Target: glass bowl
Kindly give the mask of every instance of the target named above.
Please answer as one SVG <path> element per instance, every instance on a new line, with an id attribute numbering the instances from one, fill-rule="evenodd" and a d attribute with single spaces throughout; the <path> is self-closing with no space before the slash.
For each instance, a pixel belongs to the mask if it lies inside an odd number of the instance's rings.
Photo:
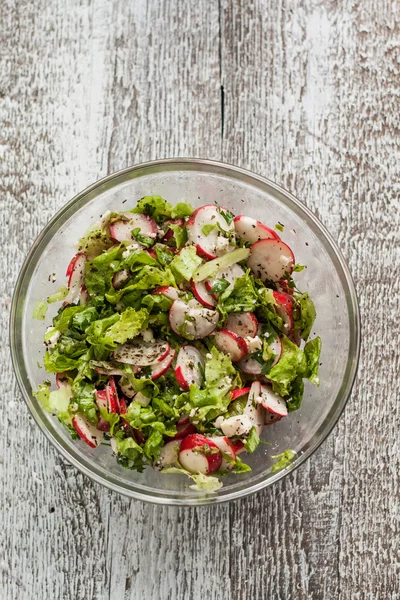
<path id="1" fill-rule="evenodd" d="M 325 439 L 336 423 L 350 394 L 357 368 L 360 340 L 359 314 L 356 296 L 350 273 L 340 252 L 329 234 L 313 214 L 292 195 L 271 181 L 242 169 L 217 162 L 197 159 L 166 159 L 134 166 L 106 177 L 80 193 L 61 209 L 48 224 L 35 242 L 26 259 L 18 279 L 13 299 L 11 315 L 11 351 L 16 376 L 26 402 L 36 422 L 51 442 L 67 460 L 94 480 L 111 489 L 133 498 L 161 504 L 190 505 L 216 503 L 239 498 L 267 487 L 285 476 L 305 461 Z M 161 195 L 170 202 L 189 201 L 195 207 L 216 201 L 239 214 L 244 213 L 273 227 L 278 221 L 286 226 L 281 238 L 293 249 L 297 262 L 309 267 L 295 276 L 301 291 L 308 291 L 315 302 L 317 317 L 312 333 L 322 337 L 320 388 L 306 383 L 304 398 L 301 408 L 276 424 L 264 428 L 263 439 L 270 444 L 261 444 L 255 453 L 245 458 L 252 468 L 251 472 L 238 475 L 231 474 L 223 478 L 223 487 L 215 493 L 198 492 L 189 488 L 190 481 L 186 476 L 161 474 L 149 468 L 143 473 L 126 470 L 118 464 L 108 447 L 90 448 L 82 441 L 72 441 L 57 419 L 44 412 L 32 393 L 47 375 L 37 364 L 43 362 L 43 332 L 58 309 L 56 305 L 50 305 L 45 321 L 32 320 L 32 312 L 38 300 L 44 299 L 64 283 L 66 266 L 75 252 L 74 245 L 90 224 L 109 208 L 121 212 L 145 195 Z M 289 448 L 296 452 L 296 457 L 287 468 L 272 474 L 273 457 Z M 54 272 L 56 283 L 50 276 Z"/>

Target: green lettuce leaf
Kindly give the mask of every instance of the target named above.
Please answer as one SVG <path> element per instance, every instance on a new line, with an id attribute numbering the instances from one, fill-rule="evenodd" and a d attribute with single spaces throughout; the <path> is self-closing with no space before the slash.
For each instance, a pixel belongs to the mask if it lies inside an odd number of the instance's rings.
<path id="1" fill-rule="evenodd" d="M 305 343 L 304 352 L 307 363 L 307 372 L 306 376 L 310 382 L 315 384 L 319 386 L 320 382 L 318 375 L 320 355 L 321 351 L 321 339 L 319 336 Z"/>
<path id="2" fill-rule="evenodd" d="M 223 315 L 233 312 L 253 312 L 257 306 L 258 300 L 258 295 L 254 283 L 254 279 L 248 271 L 243 277 L 236 279 L 233 287 L 226 289 L 219 298 L 217 307 Z"/>
<path id="3" fill-rule="evenodd" d="M 252 453 L 256 450 L 260 443 L 260 440 L 256 427 L 253 426 L 250 430 L 250 431 L 246 440 L 244 444 L 247 452 Z"/>
<path id="4" fill-rule="evenodd" d="M 189 487 L 197 491 L 210 492 L 215 492 L 222 487 L 223 484 L 215 477 L 209 475 L 205 475 L 200 473 L 191 473 L 183 468 L 173 467 L 167 467 L 163 469 L 162 468 L 161 473 L 166 474 L 185 474 L 195 482 L 194 485 L 190 485 Z"/>
<path id="5" fill-rule="evenodd" d="M 294 327 L 300 331 L 300 336 L 306 341 L 309 336 L 316 317 L 316 313 L 315 306 L 308 293 L 305 293 L 296 297 L 296 304 L 294 312 Z"/>
<path id="6" fill-rule="evenodd" d="M 171 214 L 171 218 L 175 219 L 176 218 L 185 218 L 191 216 L 194 210 L 190 203 L 185 202 L 181 202 L 172 207 Z"/>
<path id="7" fill-rule="evenodd" d="M 298 376 L 304 376 L 307 370 L 307 362 L 304 352 L 284 336 L 282 339 L 282 354 L 280 359 L 276 365 L 269 371 L 268 377 L 270 380 L 279 385 L 273 385 L 274 390 L 282 396 L 289 396 L 291 392 L 291 382 L 295 380 Z"/>
<path id="8" fill-rule="evenodd" d="M 165 200 L 160 196 L 154 195 L 156 196 L 145 196 L 137 203 L 137 207 L 130 212 L 138 214 L 144 214 L 149 216 L 156 220 L 157 223 L 161 223 L 167 218 L 171 218 L 172 212 L 172 205 Z"/>
<path id="9" fill-rule="evenodd" d="M 277 460 L 271 469 L 271 473 L 277 472 L 289 466 L 294 458 L 296 454 L 293 450 L 289 449 L 280 454 L 272 456 L 272 458 Z"/>
<path id="10" fill-rule="evenodd" d="M 163 436 L 158 430 L 153 430 L 152 432 L 146 441 L 144 445 L 144 452 L 147 457 L 151 460 L 155 460 L 159 457 L 161 449 L 164 444 Z"/>
<path id="11" fill-rule="evenodd" d="M 188 239 L 187 231 L 186 226 L 182 226 L 178 224 L 169 224 L 169 228 L 173 231 L 173 238 L 172 238 L 177 249 L 179 249 L 183 247 L 187 241 Z"/>
<path id="12" fill-rule="evenodd" d="M 57 292 L 51 295 L 47 298 L 47 302 L 50 304 L 51 303 L 58 302 L 64 299 L 68 294 L 69 289 L 65 286 L 61 286 L 57 291 Z"/>
<path id="13" fill-rule="evenodd" d="M 176 255 L 170 264 L 172 270 L 176 273 L 176 272 L 187 281 L 191 280 L 193 273 L 196 269 L 202 262 L 202 259 L 197 255 L 196 250 L 194 246 L 189 246 L 182 249 L 180 253 Z"/>
<path id="14" fill-rule="evenodd" d="M 48 307 L 48 304 L 40 300 L 38 300 L 34 308 L 32 317 L 37 320 L 43 320 L 45 319 Z"/>
<path id="15" fill-rule="evenodd" d="M 45 383 L 39 386 L 37 391 L 33 393 L 45 411 L 53 415 L 57 415 L 59 419 L 68 423 L 71 423 L 71 415 L 69 409 L 70 401 L 72 397 L 72 391 L 70 387 L 66 386 L 54 391 L 50 391 L 50 385 Z"/>

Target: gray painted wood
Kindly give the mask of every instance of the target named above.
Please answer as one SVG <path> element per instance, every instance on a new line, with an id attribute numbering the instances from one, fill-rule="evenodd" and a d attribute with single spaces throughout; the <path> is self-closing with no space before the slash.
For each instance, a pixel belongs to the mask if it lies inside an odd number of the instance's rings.
<path id="1" fill-rule="evenodd" d="M 399 395 L 396 382 L 400 366 L 398 344 L 400 262 L 399 257 L 399 36 L 400 4 L 377 0 L 331 2 L 326 0 L 224 0 L 194 1 L 52 0 L 2 0 L 0 23 L 0 229 L 5 243 L 0 270 L 2 397 L 0 552 L 0 597 L 6 600 L 45 599 L 98 600 L 255 599 L 399 599 L 400 593 L 399 521 Z M 17 272 L 30 245 L 45 223 L 74 193 L 109 172 L 142 160 L 181 155 L 222 159 L 262 173 L 289 188 L 317 214 L 338 240 L 355 278 L 363 317 L 364 342 L 358 379 L 350 403 L 334 432 L 307 464 L 273 488 L 231 505 L 190 509 L 162 508 L 131 501 L 105 490 L 76 471 L 55 453 L 29 417 L 13 379 L 7 344 L 10 298 Z"/>

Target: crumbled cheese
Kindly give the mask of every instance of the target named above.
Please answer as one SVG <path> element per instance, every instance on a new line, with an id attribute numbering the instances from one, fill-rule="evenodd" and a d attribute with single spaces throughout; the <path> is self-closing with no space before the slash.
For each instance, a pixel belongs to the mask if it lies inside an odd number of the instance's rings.
<path id="1" fill-rule="evenodd" d="M 223 423 L 225 417 L 219 416 L 214 423 L 214 426 L 219 429 L 221 428 L 221 424 Z"/>
<path id="2" fill-rule="evenodd" d="M 146 342 L 150 342 L 148 343 L 154 342 L 154 338 L 153 331 L 149 328 L 147 329 L 145 329 L 142 333 L 143 341 Z"/>
<path id="3" fill-rule="evenodd" d="M 132 252 L 138 249 L 140 249 L 143 247 L 137 242 L 133 242 L 132 244 L 128 245 L 122 255 L 123 258 L 128 258 L 131 252 Z"/>
<path id="4" fill-rule="evenodd" d="M 248 348 L 248 353 L 252 353 L 262 349 L 262 341 L 258 335 L 254 337 L 248 336 L 245 338 Z"/>

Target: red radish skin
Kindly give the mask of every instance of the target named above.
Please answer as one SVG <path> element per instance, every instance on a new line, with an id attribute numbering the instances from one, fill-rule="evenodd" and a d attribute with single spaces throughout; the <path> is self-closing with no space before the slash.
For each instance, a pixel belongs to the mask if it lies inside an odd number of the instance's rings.
<path id="1" fill-rule="evenodd" d="M 79 252 L 73 258 L 70 262 L 67 268 L 66 275 L 68 279 L 67 286 L 69 288 L 69 292 L 65 299 L 64 304 L 65 305 L 75 302 L 79 296 L 85 279 L 85 272 L 86 254 Z"/>
<path id="2" fill-rule="evenodd" d="M 244 387 L 246 388 L 242 388 L 234 390 L 233 390 L 231 394 L 232 394 L 231 401 L 233 401 L 240 397 L 241 397 L 249 393 L 251 388 L 249 387 Z"/>
<path id="3" fill-rule="evenodd" d="M 119 414 L 126 414 L 127 410 L 127 406 L 124 397 L 120 397 L 119 400 Z"/>
<path id="4" fill-rule="evenodd" d="M 179 418 L 177 422 L 177 425 L 182 425 L 187 424 L 190 420 L 190 419 L 189 415 L 183 415 L 180 417 Z"/>
<path id="5" fill-rule="evenodd" d="M 245 452 L 245 447 L 243 442 L 239 440 L 235 441 L 231 441 L 231 443 L 235 451 L 236 455 L 236 456 L 241 453 Z"/>
<path id="6" fill-rule="evenodd" d="M 195 297 L 201 304 L 207 308 L 211 309 L 215 308 L 217 303 L 213 294 L 212 296 L 207 289 L 205 282 L 200 282 L 196 283 L 192 280 L 190 283 L 191 290 Z"/>
<path id="7" fill-rule="evenodd" d="M 222 455 L 216 444 L 209 438 L 200 434 L 192 434 L 185 437 L 181 444 L 178 459 L 183 468 L 193 473 L 199 472 L 205 474 L 210 474 L 216 471 L 220 468 L 222 461 Z"/>
<path id="8" fill-rule="evenodd" d="M 261 403 L 264 408 L 271 413 L 280 417 L 284 417 L 288 415 L 288 411 L 286 403 L 284 399 L 273 391 L 272 389 L 264 385 L 260 386 Z"/>
<path id="9" fill-rule="evenodd" d="M 151 367 L 151 376 L 152 380 L 155 380 L 162 376 L 171 366 L 176 354 L 175 350 L 171 348 L 168 355 L 162 360 L 164 361 L 159 362 Z"/>
<path id="10" fill-rule="evenodd" d="M 177 289 L 171 286 L 162 286 L 155 288 L 152 292 L 152 294 L 160 294 L 165 296 L 171 300 L 177 300 L 179 297 L 179 293 Z"/>
<path id="11" fill-rule="evenodd" d="M 72 419 L 72 424 L 75 430 L 79 436 L 86 444 L 92 448 L 96 448 L 100 443 L 103 438 L 103 433 L 99 431 L 95 426 L 88 422 L 84 416 L 78 413 Z"/>
<path id="12" fill-rule="evenodd" d="M 185 223 L 184 219 L 182 218 L 178 218 L 180 219 L 170 219 L 165 221 L 165 225 L 173 224 L 174 225 L 178 225 L 182 228 L 184 227 Z M 163 241 L 166 242 L 170 241 L 173 238 L 174 232 L 170 227 L 167 227 L 166 233 L 163 237 Z"/>
<path id="13" fill-rule="evenodd" d="M 196 249 L 198 255 L 208 260 L 214 259 L 219 255 L 223 254 L 229 249 L 229 241 L 221 233 L 218 227 L 212 230 L 207 236 L 203 233 L 202 228 L 206 225 L 218 223 L 220 227 L 226 231 L 233 231 L 233 225 L 229 225 L 224 218 L 218 211 L 216 205 L 210 204 L 197 208 L 186 223 L 189 242 L 195 245 Z"/>
<path id="14" fill-rule="evenodd" d="M 215 334 L 215 344 L 218 349 L 229 356 L 233 362 L 238 362 L 246 356 L 248 349 L 246 341 L 235 333 L 226 329 L 222 329 Z"/>
<path id="15" fill-rule="evenodd" d="M 111 376 L 108 384 L 105 389 L 106 389 L 108 408 L 109 413 L 119 413 L 120 411 L 119 400 L 114 378 Z"/>
<path id="16" fill-rule="evenodd" d="M 55 380 L 56 384 L 59 389 L 63 387 L 70 387 L 67 377 L 65 373 L 57 373 L 55 377 Z"/>
<path id="17" fill-rule="evenodd" d="M 225 324 L 226 329 L 228 329 L 233 332 L 242 337 L 253 337 L 257 334 L 258 328 L 258 321 L 256 317 L 253 313 L 249 312 L 243 312 L 241 313 L 231 313 L 228 318 Z"/>
<path id="18" fill-rule="evenodd" d="M 219 312 L 204 308 L 200 308 L 192 307 L 180 300 L 175 300 L 172 305 L 169 312 L 169 318 L 170 326 L 176 334 L 188 339 L 198 339 L 205 338 L 213 332 L 217 326 L 219 319 Z"/>
<path id="19" fill-rule="evenodd" d="M 191 423 L 185 423 L 187 424 L 177 425 L 177 433 L 174 437 L 173 439 L 182 439 L 186 437 L 186 436 L 190 434 L 195 434 L 196 430 L 195 426 Z"/>
<path id="20" fill-rule="evenodd" d="M 155 239 L 157 234 L 157 226 L 155 221 L 151 218 L 145 215 L 132 213 L 126 212 L 128 213 L 122 213 L 123 218 L 110 224 L 109 229 L 111 237 L 118 242 L 128 241 L 127 242 L 135 241 L 131 233 L 133 229 L 139 228 L 142 235 Z"/>
<path id="21" fill-rule="evenodd" d="M 79 296 L 79 304 L 82 306 L 84 306 L 88 303 L 90 296 L 85 285 L 84 284 L 81 288 Z"/>
<path id="22" fill-rule="evenodd" d="M 220 449 L 221 453 L 225 454 L 231 458 L 235 463 L 236 459 L 236 452 L 234 447 L 231 441 L 225 436 L 213 436 L 209 438 L 216 444 L 216 446 Z M 225 471 L 231 471 L 235 465 L 229 461 L 222 455 L 222 461 L 221 465 L 220 470 Z"/>
<path id="23" fill-rule="evenodd" d="M 276 232 L 255 219 L 244 215 L 240 215 L 234 218 L 234 223 L 236 234 L 244 241 L 253 244 L 262 239 L 272 239 L 281 240 Z"/>
<path id="24" fill-rule="evenodd" d="M 286 293 L 274 291 L 273 294 L 276 303 L 275 308 L 276 313 L 280 316 L 283 322 L 284 326 L 284 332 L 287 336 L 293 329 L 294 325 L 293 313 L 294 305 L 294 300 L 292 296 Z"/>
<path id="25" fill-rule="evenodd" d="M 159 471 L 169 466 L 178 466 L 178 455 L 182 441 L 183 440 L 178 439 L 174 439 L 163 446 L 161 450 L 160 455 L 157 461 L 153 465 L 154 469 Z"/>
<path id="26" fill-rule="evenodd" d="M 286 272 L 291 273 L 295 260 L 292 250 L 283 242 L 279 240 L 269 239 L 263 239 L 251 245 L 251 253 L 247 262 L 247 266 L 251 269 L 256 278 L 265 281 L 269 279 L 275 282 L 279 281 L 284 278 Z"/>
<path id="27" fill-rule="evenodd" d="M 179 385 L 183 390 L 188 391 L 192 383 L 198 387 L 202 384 L 203 379 L 202 372 L 204 372 L 205 362 L 203 356 L 197 348 L 189 345 L 185 345 L 179 350 L 175 370 L 175 376 Z"/>

